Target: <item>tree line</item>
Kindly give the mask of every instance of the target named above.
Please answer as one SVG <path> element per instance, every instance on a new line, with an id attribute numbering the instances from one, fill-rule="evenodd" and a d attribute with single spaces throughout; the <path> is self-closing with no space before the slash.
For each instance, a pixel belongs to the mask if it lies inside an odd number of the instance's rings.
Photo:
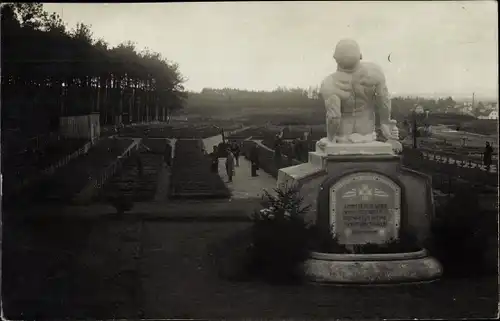
<path id="1" fill-rule="evenodd" d="M 268 99 L 274 98 L 277 99 L 300 98 L 308 98 L 309 91 L 305 89 L 299 88 L 293 88 L 279 87 L 272 91 L 256 90 L 249 90 L 233 88 L 228 88 L 228 87 L 219 89 L 206 87 L 207 88 L 203 88 L 199 94 L 208 97 L 222 97 L 240 99 L 269 98 Z M 197 94 L 193 92 L 192 94 Z"/>
<path id="2" fill-rule="evenodd" d="M 176 63 L 167 60 L 158 53 L 146 49 L 140 52 L 136 50 L 134 43 L 128 41 L 112 48 L 102 39 L 94 39 L 90 26 L 80 23 L 72 30 L 68 30 L 61 18 L 55 13 L 45 12 L 41 3 L 8 3 L 1 6 L 2 76 L 2 128 L 9 127 L 38 132 L 57 131 L 60 116 L 88 114 L 93 112 L 100 113 L 101 124 L 112 124 L 122 121 L 122 115 L 132 121 L 141 121 L 160 118 L 170 110 L 182 107 L 187 96 L 182 84 L 184 80 Z"/>
<path id="3" fill-rule="evenodd" d="M 321 105 L 321 99 L 317 88 L 312 87 L 308 89 L 296 88 L 280 88 L 270 91 L 254 91 L 241 89 L 227 88 L 203 88 L 200 93 L 189 92 L 188 105 L 200 107 L 204 106 L 209 107 L 216 104 L 230 106 L 238 106 L 244 104 L 256 107 L 268 107 L 279 108 L 280 106 L 284 108 L 306 108 L 309 106 L 317 107 Z M 392 106 L 392 113 L 395 118 L 403 118 L 408 117 L 417 106 L 422 106 L 424 110 L 428 110 L 433 113 L 443 113 L 448 111 L 452 111 L 456 103 L 451 97 L 435 99 L 416 97 L 400 97 L 396 96 L 391 98 Z"/>

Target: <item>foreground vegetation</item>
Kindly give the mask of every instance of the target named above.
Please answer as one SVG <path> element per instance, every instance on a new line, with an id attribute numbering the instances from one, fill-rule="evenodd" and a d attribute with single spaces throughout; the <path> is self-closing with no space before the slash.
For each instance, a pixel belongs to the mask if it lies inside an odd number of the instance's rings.
<path id="1" fill-rule="evenodd" d="M 469 277 L 496 275 L 497 271 L 498 245 L 496 241 L 497 226 L 494 212 L 480 210 L 477 194 L 470 190 L 464 190 L 437 207 L 437 214 L 431 223 L 432 237 L 421 243 L 410 233 L 402 231 L 401 237 L 386 244 L 366 244 L 350 250 L 337 243 L 334 238 L 326 238 L 319 233 L 316 226 L 306 222 L 304 218 L 308 210 L 299 194 L 299 190 L 294 186 L 276 190 L 276 196 L 267 193 L 261 209 L 254 214 L 252 229 L 229 238 L 218 244 L 219 255 L 226 257 L 218 265 L 220 276 L 236 281 L 249 281 L 257 278 L 273 283 L 299 283 L 304 281 L 302 264 L 312 250 L 330 253 L 360 253 L 364 254 L 414 252 L 425 248 L 444 265 L 444 278 Z"/>

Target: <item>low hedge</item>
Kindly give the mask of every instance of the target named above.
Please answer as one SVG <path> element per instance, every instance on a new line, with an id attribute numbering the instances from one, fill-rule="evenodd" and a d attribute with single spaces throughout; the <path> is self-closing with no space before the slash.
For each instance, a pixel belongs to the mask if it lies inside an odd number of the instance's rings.
<path id="1" fill-rule="evenodd" d="M 274 152 L 264 147 L 259 146 L 259 165 L 260 169 L 269 174 L 273 177 L 277 179 L 279 169 L 286 167 L 300 164 L 301 162 L 290 158 L 284 155 L 281 157 L 281 161 L 278 166 L 277 162 L 274 157 Z M 251 148 L 258 143 L 251 141 L 245 141 L 243 144 L 243 155 L 248 159 L 249 159 Z"/>

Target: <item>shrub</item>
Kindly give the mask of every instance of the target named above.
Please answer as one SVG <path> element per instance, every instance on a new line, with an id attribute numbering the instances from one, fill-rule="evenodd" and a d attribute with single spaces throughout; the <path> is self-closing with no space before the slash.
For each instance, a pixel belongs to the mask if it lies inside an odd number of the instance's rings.
<path id="1" fill-rule="evenodd" d="M 302 277 L 301 264 L 308 256 L 308 227 L 303 215 L 309 210 L 309 206 L 303 207 L 303 199 L 299 194 L 299 189 L 295 186 L 286 186 L 281 189 L 274 189 L 277 195 L 273 196 L 265 190 L 264 208 L 254 214 L 254 222 L 252 230 L 251 268 L 254 273 L 268 281 L 275 283 L 287 283 L 299 281 Z"/>
<path id="2" fill-rule="evenodd" d="M 436 217 L 432 224 L 432 243 L 430 247 L 432 253 L 443 265 L 446 276 L 466 276 L 497 272 L 497 261 L 493 253 L 497 253 L 497 213 L 491 213 L 480 210 L 479 195 L 471 189 L 462 188 L 447 202 L 436 208 Z"/>

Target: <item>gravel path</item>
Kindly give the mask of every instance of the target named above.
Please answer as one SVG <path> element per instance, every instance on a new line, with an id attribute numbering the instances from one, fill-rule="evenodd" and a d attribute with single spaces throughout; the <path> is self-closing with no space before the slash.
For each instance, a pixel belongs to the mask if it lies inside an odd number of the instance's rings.
<path id="1" fill-rule="evenodd" d="M 271 192 L 276 186 L 276 180 L 270 175 L 262 170 L 257 171 L 259 176 L 255 177 L 251 177 L 251 163 L 244 156 L 240 155 L 239 160 L 239 166 L 235 168 L 235 174 L 233 178 L 233 182 L 229 183 L 225 167 L 225 158 L 220 158 L 219 161 L 218 173 L 232 193 L 232 198 L 235 199 L 258 198 L 262 197 L 263 193 L 263 188 Z M 222 142 L 222 138 L 220 134 L 219 136 L 211 137 L 203 140 L 206 150 L 210 153 L 213 147 Z M 235 132 L 244 130 L 249 127 L 246 127 Z"/>

